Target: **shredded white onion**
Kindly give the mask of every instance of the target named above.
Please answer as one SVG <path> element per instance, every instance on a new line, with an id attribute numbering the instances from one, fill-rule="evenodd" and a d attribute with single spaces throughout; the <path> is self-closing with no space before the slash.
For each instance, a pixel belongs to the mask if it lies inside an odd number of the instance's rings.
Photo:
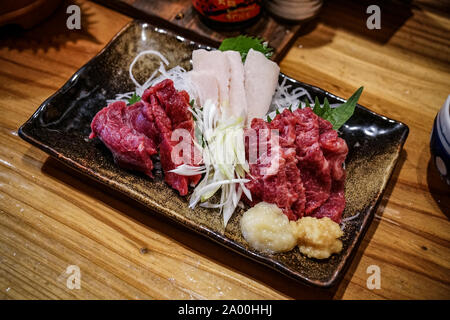
<path id="1" fill-rule="evenodd" d="M 346 223 L 355 219 L 358 218 L 361 212 L 359 212 L 355 215 L 351 216 L 341 220 L 343 221 L 341 222 Z"/>
<path id="2" fill-rule="evenodd" d="M 132 71 L 135 64 L 139 59 L 142 56 L 147 54 L 151 54 L 156 55 L 167 65 L 169 65 L 169 63 L 167 59 L 159 52 L 154 50 L 147 50 L 140 52 L 133 60 L 130 65 L 129 70 L 130 79 L 135 83 L 137 87 L 141 85 L 135 80 L 135 79 Z"/>
<path id="3" fill-rule="evenodd" d="M 305 96 L 311 104 L 313 101 L 311 97 L 307 91 L 303 88 L 297 88 L 291 91 L 292 85 L 286 85 L 287 79 L 288 78 L 284 78 L 282 82 L 277 86 L 271 105 L 270 110 L 273 111 L 279 110 L 280 111 L 290 107 L 294 110 L 305 105 L 300 99 Z"/>
<path id="4" fill-rule="evenodd" d="M 347 224 L 347 223 L 352 222 L 353 222 L 354 219 L 358 218 L 361 212 L 356 213 L 358 214 L 342 219 L 341 224 L 341 230 L 344 230 Z"/>
<path id="5" fill-rule="evenodd" d="M 168 66 L 169 62 L 165 56 L 158 51 L 152 50 L 147 50 L 139 53 L 130 64 L 128 72 L 131 80 L 135 86 L 135 91 L 133 92 L 119 93 L 112 99 L 107 100 L 108 104 L 118 101 L 123 101 L 127 102 L 132 96 L 135 93 L 139 96 L 142 96 L 145 90 L 166 79 L 171 79 L 174 83 L 174 87 L 179 91 L 183 90 L 187 91 L 190 96 L 193 96 L 194 90 L 187 76 L 187 71 L 179 65 L 166 71 L 165 65 Z M 143 55 L 154 55 L 160 58 L 161 60 L 159 68 L 155 70 L 145 82 L 141 85 L 135 78 L 133 74 L 133 67 Z"/>
<path id="6" fill-rule="evenodd" d="M 235 143 L 243 139 L 243 130 L 244 126 L 243 119 L 228 118 L 224 119 L 222 114 L 217 106 L 208 99 L 200 110 L 195 104 L 190 110 L 195 117 L 196 131 L 201 136 L 196 138 L 202 141 L 202 147 L 197 142 L 197 145 L 202 152 L 203 160 L 204 164 L 199 168 L 206 173 L 203 178 L 194 190 L 191 196 L 189 205 L 192 209 L 198 204 L 203 207 L 220 209 L 223 219 L 225 227 L 238 205 L 243 193 L 251 200 L 251 194 L 244 184 L 250 180 L 244 178 L 248 169 L 248 164 L 245 159 L 245 147 L 243 143 Z M 220 201 L 217 203 L 212 203 L 208 201 L 219 189 L 221 192 Z"/>
<path id="7" fill-rule="evenodd" d="M 182 164 L 175 169 L 168 171 L 174 173 L 181 175 L 188 176 L 192 176 L 204 173 L 206 172 L 206 169 L 201 167 L 191 166 L 186 164 Z"/>

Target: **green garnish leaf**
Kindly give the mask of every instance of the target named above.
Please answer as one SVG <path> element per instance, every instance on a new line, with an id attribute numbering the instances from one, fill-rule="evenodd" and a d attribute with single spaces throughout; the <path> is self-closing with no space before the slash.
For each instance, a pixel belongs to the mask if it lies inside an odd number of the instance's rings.
<path id="1" fill-rule="evenodd" d="M 306 106 L 306 107 L 310 108 L 310 104 L 308 98 L 304 98 L 304 102 Z"/>
<path id="2" fill-rule="evenodd" d="M 133 93 L 132 97 L 128 100 L 127 105 L 131 105 L 135 103 L 140 101 L 141 99 L 141 97 L 135 93 Z"/>
<path id="3" fill-rule="evenodd" d="M 321 106 L 317 97 L 315 99 L 315 104 L 313 110 L 314 113 L 321 117 L 325 119 L 328 119 L 332 111 L 332 110 L 326 97 L 324 100 L 324 102 L 323 106 Z"/>
<path id="4" fill-rule="evenodd" d="M 248 53 L 250 49 L 263 53 L 267 58 L 271 57 L 273 53 L 273 49 L 269 47 L 266 42 L 259 38 L 241 35 L 237 36 L 238 37 L 228 38 L 224 39 L 219 47 L 219 51 L 225 51 L 229 50 L 238 51 L 241 55 L 242 61 L 244 62 Z"/>
<path id="5" fill-rule="evenodd" d="M 317 96 L 315 98 L 313 110 L 317 115 L 321 116 L 323 112 L 322 113 L 322 109 L 320 103 L 320 102 Z"/>
<path id="6" fill-rule="evenodd" d="M 267 115 L 267 121 L 269 124 L 272 120 L 269 115 L 268 117 Z"/>
<path id="7" fill-rule="evenodd" d="M 276 109 L 276 115 L 279 115 L 280 113 L 278 109 Z"/>
<path id="8" fill-rule="evenodd" d="M 313 110 L 315 114 L 330 122 L 333 126 L 333 130 L 338 130 L 353 114 L 357 103 L 363 91 L 363 87 L 360 87 L 346 102 L 339 106 L 335 108 L 331 108 L 327 98 L 324 99 L 324 103 L 321 108 L 319 101 L 317 97 L 315 99 L 315 104 Z"/>

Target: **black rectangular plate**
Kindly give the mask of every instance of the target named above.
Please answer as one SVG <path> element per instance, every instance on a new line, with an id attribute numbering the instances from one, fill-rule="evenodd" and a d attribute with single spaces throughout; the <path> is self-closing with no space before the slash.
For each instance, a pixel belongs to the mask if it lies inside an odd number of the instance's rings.
<path id="1" fill-rule="evenodd" d="M 402 123 L 386 118 L 358 105 L 353 116 L 340 130 L 341 137 L 345 139 L 349 147 L 349 153 L 346 162 L 347 175 L 346 188 L 346 208 L 343 214 L 344 218 L 359 214 L 355 219 L 347 222 L 344 231 L 342 252 L 325 260 L 310 259 L 302 255 L 297 248 L 289 252 L 269 255 L 258 252 L 249 247 L 240 232 L 239 221 L 243 211 L 236 212 L 224 231 L 221 216 L 213 210 L 204 208 L 188 209 L 187 197 L 181 197 L 158 177 L 152 180 L 143 175 L 121 169 L 114 164 L 111 153 L 97 139 L 89 140 L 90 124 L 94 115 L 106 105 L 106 100 L 114 98 L 115 94 L 135 90 L 128 74 L 128 67 L 135 56 L 141 51 L 151 49 L 161 52 L 170 62 L 169 68 L 178 65 L 190 70 L 191 51 L 204 46 L 142 21 L 133 21 L 122 30 L 100 53 L 74 74 L 66 84 L 43 103 L 27 122 L 18 130 L 21 137 L 76 170 L 119 191 L 167 217 L 243 255 L 268 266 L 288 276 L 307 284 L 323 287 L 334 286 L 343 275 L 374 215 L 408 134 L 408 127 Z M 317 96 L 322 102 L 325 97 L 332 103 L 338 103 L 344 100 L 319 88 L 295 80 L 280 74 L 280 82 L 285 78 L 292 86 L 305 88 L 312 97 Z M 136 63 L 134 73 L 142 83 L 160 64 L 155 57 L 147 56 Z"/>

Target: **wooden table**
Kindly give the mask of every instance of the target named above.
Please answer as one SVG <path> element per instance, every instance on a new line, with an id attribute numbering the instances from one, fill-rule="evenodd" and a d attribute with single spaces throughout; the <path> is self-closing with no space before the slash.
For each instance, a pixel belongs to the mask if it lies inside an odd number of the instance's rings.
<path id="1" fill-rule="evenodd" d="M 328 2 L 319 21 L 308 26 L 282 61 L 280 69 L 288 75 L 346 97 L 363 84 L 365 89 L 360 102 L 375 111 L 406 123 L 410 128 L 410 135 L 381 205 L 343 281 L 332 290 L 319 290 L 306 287 L 217 245 L 148 212 L 67 169 L 18 137 L 17 130 L 46 98 L 63 85 L 75 71 L 99 52 L 106 44 L 131 18 L 90 2 L 79 1 L 83 16 L 82 31 L 68 31 L 65 27 L 65 6 L 45 23 L 25 33 L 2 29 L 0 38 L 0 298 L 7 299 L 214 299 L 301 299 L 305 298 L 370 299 L 450 298 L 450 189 L 441 182 L 431 161 L 428 143 L 434 116 L 450 92 L 450 19 L 438 1 L 416 2 L 412 11 L 403 10 L 401 18 L 391 11 L 382 13 L 382 30 L 372 31 L 365 28 L 365 7 L 341 1 Z M 81 270 L 81 289 L 68 290 L 66 268 L 76 264 Z M 381 289 L 368 290 L 367 283 L 367 267 L 378 265 L 381 271 Z"/>

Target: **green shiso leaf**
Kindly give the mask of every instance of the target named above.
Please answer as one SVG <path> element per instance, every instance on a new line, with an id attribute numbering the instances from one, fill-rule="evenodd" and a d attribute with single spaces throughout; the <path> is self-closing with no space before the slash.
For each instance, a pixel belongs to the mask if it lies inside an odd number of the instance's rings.
<path id="1" fill-rule="evenodd" d="M 329 121 L 333 126 L 333 130 L 338 130 L 353 114 L 357 103 L 363 91 L 363 87 L 360 87 L 346 102 L 339 106 L 335 108 L 331 108 L 327 98 L 325 98 L 323 106 L 321 106 L 317 97 L 315 99 L 315 104 L 313 108 L 313 112 L 324 119 Z"/>
<path id="2" fill-rule="evenodd" d="M 244 62 L 248 53 L 250 49 L 263 53 L 267 58 L 271 57 L 273 53 L 273 49 L 269 47 L 266 42 L 259 38 L 241 35 L 237 36 L 238 37 L 228 38 L 224 39 L 219 47 L 219 51 L 225 51 L 229 50 L 238 51 L 241 55 L 242 61 Z"/>
<path id="3" fill-rule="evenodd" d="M 310 108 L 310 104 L 308 98 L 304 98 L 304 102 L 306 106 L 306 107 Z"/>

